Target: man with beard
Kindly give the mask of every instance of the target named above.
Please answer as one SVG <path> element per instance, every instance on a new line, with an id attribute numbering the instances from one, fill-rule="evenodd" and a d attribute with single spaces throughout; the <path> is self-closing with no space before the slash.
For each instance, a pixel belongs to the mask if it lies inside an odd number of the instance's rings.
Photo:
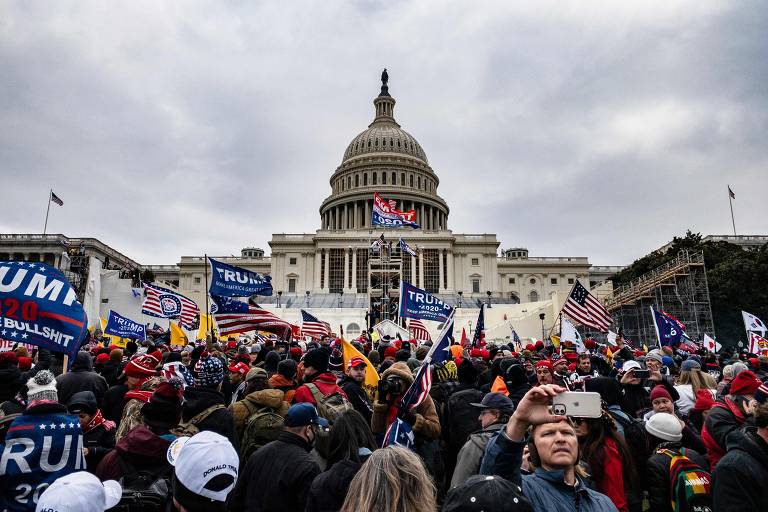
<path id="1" fill-rule="evenodd" d="M 303 384 L 297 388 L 294 397 L 294 403 L 301 403 L 305 402 L 317 406 L 317 397 L 322 396 L 326 397 L 338 392 L 346 398 L 345 392 L 336 384 L 336 377 L 333 373 L 328 371 L 330 353 L 325 347 L 308 351 L 303 360 L 304 368 Z"/>
<path id="2" fill-rule="evenodd" d="M 346 394 L 355 410 L 361 414 L 369 425 L 373 411 L 372 403 L 366 391 L 362 386 L 363 382 L 365 381 L 367 365 L 361 357 L 353 357 L 349 360 L 347 373 L 342 378 L 339 382 L 341 388 Z"/>

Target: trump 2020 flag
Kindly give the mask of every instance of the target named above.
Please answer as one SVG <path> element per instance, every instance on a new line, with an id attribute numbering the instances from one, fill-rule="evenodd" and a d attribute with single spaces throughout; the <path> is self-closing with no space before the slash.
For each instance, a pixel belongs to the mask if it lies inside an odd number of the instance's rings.
<path id="1" fill-rule="evenodd" d="M 448 319 L 452 312 L 453 308 L 430 293 L 404 281 L 401 281 L 399 309 L 399 316 L 402 318 L 409 318 L 425 320 L 430 320 L 438 322 L 444 322 Z"/>
<path id="2" fill-rule="evenodd" d="M 270 276 L 260 274 L 252 271 L 215 260 L 209 257 L 212 270 L 212 276 L 209 291 L 210 295 L 233 297 L 249 297 L 252 295 L 258 295 L 271 296 L 273 291 Z"/>
<path id="3" fill-rule="evenodd" d="M 742 311 L 743 318 L 746 331 L 752 331 L 759 332 L 764 336 L 766 331 L 766 326 L 764 322 L 754 315 L 748 312 Z"/>
<path id="4" fill-rule="evenodd" d="M 651 310 L 657 335 L 659 346 L 674 346 L 679 344 L 681 340 L 685 335 L 684 326 L 680 321 L 661 311 L 655 310 L 651 305 Z"/>
<path id="5" fill-rule="evenodd" d="M 144 341 L 146 338 L 145 326 L 120 315 L 114 311 L 110 310 L 106 325 L 104 329 L 104 333 L 123 338 L 130 338 Z"/>
<path id="6" fill-rule="evenodd" d="M 378 193 L 374 193 L 374 198 L 371 222 L 373 226 L 377 226 L 390 227 L 394 228 L 408 226 L 417 229 L 421 226 L 415 221 L 416 217 L 416 210 L 400 211 L 395 208 L 394 201 L 385 201 Z"/>
<path id="7" fill-rule="evenodd" d="M 0 261 L 0 338 L 34 345 L 56 352 L 62 352 L 69 355 L 71 361 L 88 334 L 87 316 L 74 290 L 60 270 L 43 263 L 16 261 Z"/>

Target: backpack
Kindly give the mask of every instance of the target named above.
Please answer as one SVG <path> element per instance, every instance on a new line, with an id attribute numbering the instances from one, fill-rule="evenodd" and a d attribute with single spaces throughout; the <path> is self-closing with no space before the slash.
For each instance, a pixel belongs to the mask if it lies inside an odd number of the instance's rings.
<path id="1" fill-rule="evenodd" d="M 475 389 L 468 389 L 453 393 L 447 400 L 446 414 L 447 418 L 444 424 L 450 426 L 447 430 L 447 440 L 449 448 L 453 454 L 457 454 L 472 433 L 477 431 L 480 426 L 478 420 L 478 409 L 468 404 L 481 402 L 484 395 L 482 391 Z"/>
<path id="2" fill-rule="evenodd" d="M 686 448 L 681 448 L 679 453 L 668 449 L 658 449 L 656 453 L 670 456 L 670 494 L 672 510 L 676 512 L 712 512 L 711 487 L 711 474 L 686 456 Z"/>
<path id="3" fill-rule="evenodd" d="M 314 383 L 307 383 L 305 384 L 310 391 L 317 404 L 318 415 L 328 420 L 330 424 L 333 424 L 336 418 L 343 412 L 354 409 L 350 401 L 342 394 L 336 391 L 326 396 L 320 390 Z"/>
<path id="4" fill-rule="evenodd" d="M 243 401 L 249 412 L 249 417 L 246 419 L 240 444 L 240 452 L 244 461 L 252 453 L 261 447 L 278 438 L 284 423 L 284 418 L 267 406 L 259 407 L 247 400 Z"/>
<path id="5" fill-rule="evenodd" d="M 165 464 L 149 469 L 138 470 L 120 456 L 119 463 L 124 475 L 121 480 L 122 496 L 118 504 L 108 510 L 112 512 L 165 512 L 171 493 L 171 487 L 169 478 L 171 470 L 169 465 Z"/>
<path id="6" fill-rule="evenodd" d="M 193 417 L 188 421 L 179 423 L 179 425 L 171 430 L 171 432 L 178 437 L 186 436 L 191 437 L 200 432 L 198 425 L 214 412 L 217 410 L 226 408 L 221 404 L 216 404 L 202 411 Z"/>
<path id="7" fill-rule="evenodd" d="M 621 424 L 624 430 L 624 439 L 631 453 L 632 457 L 635 461 L 644 461 L 648 457 L 650 449 L 648 445 L 648 439 L 645 430 L 643 421 L 638 419 L 630 417 L 608 410 L 612 417 L 617 423 Z"/>

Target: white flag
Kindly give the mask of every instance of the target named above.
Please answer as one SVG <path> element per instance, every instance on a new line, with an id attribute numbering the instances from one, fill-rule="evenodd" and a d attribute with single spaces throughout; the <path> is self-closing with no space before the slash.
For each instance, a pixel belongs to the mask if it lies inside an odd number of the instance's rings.
<path id="1" fill-rule="evenodd" d="M 748 331 L 752 331 L 759 332 L 763 335 L 765 335 L 766 329 L 766 325 L 758 318 L 754 315 L 743 311 L 742 312 L 745 328 Z"/>
<path id="2" fill-rule="evenodd" d="M 577 349 L 577 353 L 581 353 L 586 352 L 586 348 L 583 343 L 582 337 L 578 332 L 575 327 L 568 319 L 563 316 L 561 319 L 561 342 L 570 341 L 576 344 Z"/>
<path id="3" fill-rule="evenodd" d="M 749 348 L 749 352 L 756 354 L 761 354 L 763 350 L 768 350 L 768 340 L 754 333 L 750 333 Z"/>
<path id="4" fill-rule="evenodd" d="M 720 351 L 721 345 L 712 338 L 706 334 L 704 334 L 703 339 L 703 345 L 705 349 L 711 352 L 716 353 Z"/>
<path id="5" fill-rule="evenodd" d="M 607 336 L 607 343 L 613 346 L 617 346 L 617 333 L 613 332 L 609 330 Z"/>

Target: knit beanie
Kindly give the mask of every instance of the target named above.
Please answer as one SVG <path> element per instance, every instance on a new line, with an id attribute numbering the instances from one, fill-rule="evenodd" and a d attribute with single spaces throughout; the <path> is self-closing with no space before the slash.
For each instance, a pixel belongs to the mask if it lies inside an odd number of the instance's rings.
<path id="1" fill-rule="evenodd" d="M 208 351 L 204 351 L 200 357 L 194 368 L 196 375 L 195 383 L 199 386 L 211 388 L 217 387 L 224 379 L 224 366 L 220 359 L 211 355 Z"/>
<path id="2" fill-rule="evenodd" d="M 19 358 L 18 356 L 18 364 L 19 370 L 23 372 L 28 371 L 31 369 L 33 360 L 29 357 L 20 356 Z"/>
<path id="3" fill-rule="evenodd" d="M 396 362 L 398 361 L 407 362 L 411 357 L 411 353 L 407 350 L 401 349 L 396 352 L 395 357 Z"/>
<path id="4" fill-rule="evenodd" d="M 109 353 L 109 360 L 114 363 L 119 363 L 122 361 L 123 355 L 123 350 L 119 348 L 114 348 L 116 349 L 112 349 Z"/>
<path id="5" fill-rule="evenodd" d="M 650 400 L 652 403 L 655 399 L 663 397 L 668 399 L 668 400 L 672 401 L 671 395 L 667 389 L 662 385 L 657 385 L 650 391 Z"/>
<path id="6" fill-rule="evenodd" d="M 415 354 L 417 360 L 422 361 L 423 361 L 429 351 L 429 348 L 423 345 L 421 345 L 416 349 Z"/>
<path id="7" fill-rule="evenodd" d="M 409 358 L 406 362 L 406 363 L 411 370 L 412 372 L 419 368 L 421 365 L 421 361 L 415 358 Z"/>
<path id="8" fill-rule="evenodd" d="M 297 367 L 297 363 L 292 359 L 287 359 L 279 362 L 277 369 L 277 373 L 290 380 L 294 378 L 296 374 Z"/>
<path id="9" fill-rule="evenodd" d="M 679 419 L 672 414 L 664 413 L 656 413 L 647 420 L 645 424 L 646 431 L 657 438 L 667 441 L 680 441 L 682 438 L 682 426 Z"/>
<path id="10" fill-rule="evenodd" d="M 730 395 L 752 395 L 754 392 L 762 383 L 753 372 L 747 370 L 740 373 L 732 380 L 730 390 Z"/>
<path id="11" fill-rule="evenodd" d="M 273 374 L 277 371 L 277 367 L 281 359 L 280 354 L 275 351 L 271 351 L 266 354 L 264 366 L 268 373 Z"/>
<path id="12" fill-rule="evenodd" d="M 373 366 L 378 365 L 381 361 L 380 353 L 376 350 L 370 350 L 368 354 L 368 359 L 371 363 Z M 418 356 L 418 350 L 417 352 L 417 358 Z"/>
<path id="13" fill-rule="evenodd" d="M 311 350 L 305 354 L 303 361 L 305 368 L 311 367 L 320 373 L 328 372 L 328 368 L 330 356 L 328 350 L 323 348 Z"/>
<path id="14" fill-rule="evenodd" d="M 154 391 L 151 396 L 148 403 L 144 404 L 141 409 L 141 413 L 147 426 L 163 429 L 169 429 L 178 425 L 181 418 L 182 410 L 182 406 L 180 390 L 170 382 L 161 382 Z"/>
<path id="15" fill-rule="evenodd" d="M 714 400 L 711 392 L 707 389 L 699 389 L 696 394 L 696 400 L 692 410 L 699 411 L 705 411 L 710 409 L 714 404 Z"/>
<path id="16" fill-rule="evenodd" d="M 435 372 L 438 383 L 449 380 L 457 380 L 458 374 L 458 369 L 454 361 L 446 361 L 443 365 L 435 366 Z"/>
<path id="17" fill-rule="evenodd" d="M 29 403 L 42 400 L 47 400 L 57 402 L 58 398 L 55 378 L 52 372 L 48 370 L 42 370 L 27 381 L 27 395 Z"/>
<path id="18" fill-rule="evenodd" d="M 397 348 L 393 346 L 390 346 L 385 348 L 384 354 L 384 358 L 396 358 L 397 352 Z"/>
<path id="19" fill-rule="evenodd" d="M 156 371 L 159 361 L 154 356 L 143 354 L 145 355 L 139 355 L 133 358 L 128 362 L 123 370 L 126 376 L 139 378 L 146 377 L 150 377 L 156 375 Z"/>

